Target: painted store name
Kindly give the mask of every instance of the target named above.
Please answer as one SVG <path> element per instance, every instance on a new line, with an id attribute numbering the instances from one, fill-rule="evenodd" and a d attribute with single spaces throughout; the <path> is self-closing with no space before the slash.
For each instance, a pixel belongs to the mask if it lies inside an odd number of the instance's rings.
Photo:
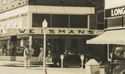
<path id="1" fill-rule="evenodd" d="M 48 34 L 85 34 L 85 30 L 75 30 L 77 29 L 73 30 L 59 29 L 49 29 L 45 32 Z M 26 28 L 25 30 L 19 30 L 20 33 L 27 33 L 28 32 L 30 34 L 43 34 L 43 30 L 31 29 L 30 28 L 27 32 Z"/>
<path id="2" fill-rule="evenodd" d="M 94 34 L 94 31 L 87 30 L 81 29 L 59 29 L 55 28 L 53 29 L 48 29 L 46 30 L 46 34 L 68 34 L 66 35 L 71 34 L 76 34 L 80 35 L 87 34 Z M 43 34 L 44 30 L 43 32 L 43 29 L 14 29 L 12 30 L 6 30 L 6 31 L 5 33 L 2 29 L 0 32 L 2 34 L 14 35 L 15 34 Z"/>

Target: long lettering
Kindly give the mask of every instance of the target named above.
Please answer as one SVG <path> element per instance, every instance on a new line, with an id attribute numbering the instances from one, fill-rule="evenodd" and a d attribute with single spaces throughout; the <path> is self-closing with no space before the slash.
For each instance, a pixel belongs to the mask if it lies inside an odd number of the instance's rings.
<path id="1" fill-rule="evenodd" d="M 112 9 L 111 12 L 111 16 L 114 16 L 114 13 Z"/>
<path id="2" fill-rule="evenodd" d="M 117 16 L 124 15 L 125 13 L 125 7 L 121 8 L 119 8 L 113 9 L 111 11 L 111 16 Z"/>

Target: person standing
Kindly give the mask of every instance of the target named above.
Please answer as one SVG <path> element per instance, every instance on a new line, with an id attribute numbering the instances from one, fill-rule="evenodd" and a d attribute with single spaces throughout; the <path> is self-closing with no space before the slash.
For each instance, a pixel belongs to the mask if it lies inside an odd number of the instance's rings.
<path id="1" fill-rule="evenodd" d="M 32 45 L 31 44 L 31 48 L 29 49 L 31 57 L 34 55 L 34 49 Z"/>
<path id="2" fill-rule="evenodd" d="M 30 50 L 28 45 L 26 45 L 24 49 L 24 67 L 27 68 L 27 67 L 30 68 L 30 60 L 32 55 L 30 54 Z"/>
<path id="3" fill-rule="evenodd" d="M 43 64 L 43 49 L 41 45 L 40 48 L 40 53 L 38 57 L 38 62 L 39 60 L 40 64 Z"/>
<path id="4" fill-rule="evenodd" d="M 5 45 L 2 50 L 2 55 L 4 55 L 5 57 L 7 50 Z"/>
<path id="5" fill-rule="evenodd" d="M 52 64 L 52 57 L 51 52 L 52 51 L 48 50 L 48 54 L 46 58 L 46 62 L 50 64 Z"/>

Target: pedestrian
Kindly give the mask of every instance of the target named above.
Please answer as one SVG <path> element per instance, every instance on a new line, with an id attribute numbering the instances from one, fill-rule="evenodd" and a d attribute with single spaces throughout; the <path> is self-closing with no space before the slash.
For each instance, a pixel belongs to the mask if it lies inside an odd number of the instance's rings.
<path id="1" fill-rule="evenodd" d="M 2 55 L 4 55 L 5 57 L 7 50 L 5 45 L 2 50 Z"/>
<path id="2" fill-rule="evenodd" d="M 0 49 L 0 55 L 2 55 L 2 49 Z"/>
<path id="3" fill-rule="evenodd" d="M 46 58 L 46 62 L 50 64 L 52 64 L 52 59 L 51 52 L 52 51 L 48 50 L 48 54 Z"/>
<path id="4" fill-rule="evenodd" d="M 32 55 L 30 54 L 30 50 L 28 45 L 26 45 L 24 49 L 24 67 L 27 68 L 27 67 L 30 68 L 30 60 Z"/>
<path id="5" fill-rule="evenodd" d="M 40 53 L 38 57 L 38 60 L 40 64 L 43 64 L 43 49 L 41 45 L 40 47 Z"/>
<path id="6" fill-rule="evenodd" d="M 30 50 L 31 58 L 34 54 L 34 49 L 32 45 L 31 46 Z"/>

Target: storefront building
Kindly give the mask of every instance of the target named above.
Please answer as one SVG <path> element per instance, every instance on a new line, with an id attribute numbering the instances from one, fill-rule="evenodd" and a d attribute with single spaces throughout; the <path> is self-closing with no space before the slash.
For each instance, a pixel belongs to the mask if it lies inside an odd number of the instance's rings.
<path id="1" fill-rule="evenodd" d="M 87 41 L 87 43 L 94 44 L 113 44 L 124 45 L 125 43 L 124 38 L 124 34 L 125 20 L 125 16 L 124 18 L 125 13 L 125 9 L 124 5 L 125 3 L 121 1 L 124 1 L 122 0 L 116 1 L 112 0 L 108 1 L 109 0 L 105 0 L 105 32 L 101 35 L 97 37 Z M 113 3 L 112 4 L 112 5 L 109 4 Z"/>
<path id="2" fill-rule="evenodd" d="M 63 1 L 61 6 L 59 1 L 53 2 L 49 1 L 48 3 L 40 0 L 32 1 L 34 0 L 13 0 L 10 2 L 5 1 L 3 0 L 3 2 L 1 2 L 0 13 L 0 41 L 1 39 L 0 46 L 1 44 L 1 49 L 5 48 L 6 53 L 3 55 L 22 56 L 23 51 L 23 47 L 26 45 L 33 46 L 34 50 L 34 56 L 38 56 L 40 51 L 40 46 L 44 45 L 43 44 L 43 32 L 42 23 L 45 18 L 48 24 L 46 35 L 47 35 L 47 51 L 51 50 L 50 51 L 55 54 L 56 53 L 62 53 L 66 50 L 72 50 L 77 53 L 75 54 L 81 54 L 78 52 L 76 52 L 77 50 L 82 51 L 80 50 L 86 49 L 86 40 L 87 40 L 101 34 L 104 31 L 100 30 L 96 30 L 96 26 L 94 22 L 95 22 L 94 17 L 95 11 L 94 7 L 90 6 L 90 4 L 87 5 L 87 2 L 85 0 L 86 3 L 81 4 L 81 1 L 77 1 L 79 2 L 77 3 L 74 2 L 76 1 L 68 2 Z"/>
<path id="3" fill-rule="evenodd" d="M 88 44 L 107 44 L 111 46 L 114 45 L 118 46 L 116 45 L 124 45 L 125 43 L 124 37 L 125 37 L 124 33 L 125 29 L 124 31 L 125 27 L 125 8 L 123 0 L 116 1 L 114 0 L 109 0 L 111 1 L 105 0 L 105 16 L 104 14 L 105 18 L 104 16 L 105 22 L 105 32 L 99 36 L 96 37 L 87 41 Z"/>
<path id="4" fill-rule="evenodd" d="M 123 0 L 117 0 L 119 1 L 113 0 L 105 0 L 105 19 L 104 17 L 105 21 L 105 32 L 99 36 L 96 37 L 87 41 L 88 44 L 102 44 L 107 45 L 107 54 L 108 54 L 107 56 L 108 62 L 112 63 L 108 66 L 110 66 L 109 70 L 111 71 L 108 71 L 112 73 L 110 74 L 124 74 L 125 72 L 125 63 L 124 65 L 125 59 L 124 61 L 125 57 L 125 52 L 124 54 L 125 50 L 124 52 L 125 48 L 124 50 L 125 42 L 125 8 L 124 4 L 125 6 L 125 1 Z M 118 55 L 116 54 L 120 53 L 120 55 Z"/>

